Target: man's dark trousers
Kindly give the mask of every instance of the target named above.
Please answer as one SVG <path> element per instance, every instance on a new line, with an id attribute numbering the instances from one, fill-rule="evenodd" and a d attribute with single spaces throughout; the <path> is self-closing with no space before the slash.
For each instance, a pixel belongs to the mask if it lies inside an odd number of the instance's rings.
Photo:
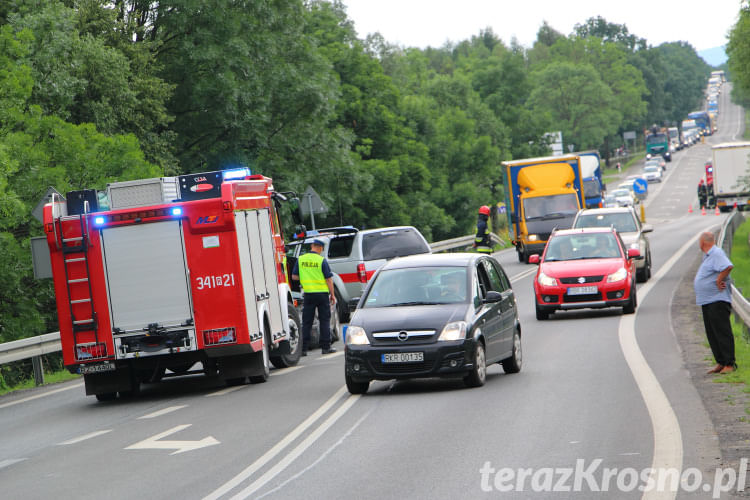
<path id="1" fill-rule="evenodd" d="M 331 316 L 330 309 L 330 302 L 328 292 L 323 292 L 319 293 L 304 293 L 302 327 L 303 347 L 304 351 L 309 349 L 311 338 L 311 330 L 316 308 L 318 312 L 320 339 L 320 347 L 324 350 L 330 349 L 331 344 L 330 325 L 330 320 Z"/>
<path id="2" fill-rule="evenodd" d="M 734 337 L 732 332 L 730 319 L 731 307 L 730 303 L 723 301 L 717 301 L 702 306 L 702 313 L 708 341 L 713 354 L 717 363 L 723 366 L 734 366 L 735 362 L 735 354 Z"/>

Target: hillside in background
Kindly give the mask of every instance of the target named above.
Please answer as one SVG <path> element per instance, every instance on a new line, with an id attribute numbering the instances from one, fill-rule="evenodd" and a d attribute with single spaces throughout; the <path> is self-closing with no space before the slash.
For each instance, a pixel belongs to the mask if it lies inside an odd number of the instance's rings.
<path id="1" fill-rule="evenodd" d="M 697 50 L 698 55 L 706 61 L 710 65 L 716 67 L 723 64 L 727 61 L 727 55 L 725 49 L 726 45 L 698 51 Z"/>

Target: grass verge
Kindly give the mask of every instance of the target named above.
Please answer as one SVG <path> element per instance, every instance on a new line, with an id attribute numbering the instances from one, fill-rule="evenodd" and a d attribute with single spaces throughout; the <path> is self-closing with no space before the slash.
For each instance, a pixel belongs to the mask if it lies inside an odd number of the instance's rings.
<path id="1" fill-rule="evenodd" d="M 80 375 L 70 373 L 66 370 L 59 370 L 61 371 L 49 372 L 51 373 L 45 372 L 44 377 L 45 382 L 44 385 L 48 385 L 78 378 L 80 378 Z M 0 387 L 0 395 L 2 395 L 19 390 L 34 388 L 36 385 L 34 379 L 28 379 L 13 386 L 6 388 Z"/>

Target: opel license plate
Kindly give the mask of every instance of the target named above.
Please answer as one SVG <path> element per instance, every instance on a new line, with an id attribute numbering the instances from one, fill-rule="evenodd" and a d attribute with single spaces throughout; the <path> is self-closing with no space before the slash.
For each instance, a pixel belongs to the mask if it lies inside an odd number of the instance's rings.
<path id="1" fill-rule="evenodd" d="M 582 286 L 580 287 L 572 287 L 568 288 L 567 295 L 582 295 L 595 294 L 599 291 L 596 286 Z"/>
<path id="2" fill-rule="evenodd" d="M 115 362 L 104 362 L 102 363 L 85 364 L 79 366 L 79 373 L 83 375 L 88 374 L 98 373 L 111 371 L 115 370 Z"/>
<path id="3" fill-rule="evenodd" d="M 420 362 L 424 361 L 424 352 L 406 352 L 404 353 L 389 353 L 381 355 L 381 362 L 385 364 L 386 363 L 399 363 Z"/>

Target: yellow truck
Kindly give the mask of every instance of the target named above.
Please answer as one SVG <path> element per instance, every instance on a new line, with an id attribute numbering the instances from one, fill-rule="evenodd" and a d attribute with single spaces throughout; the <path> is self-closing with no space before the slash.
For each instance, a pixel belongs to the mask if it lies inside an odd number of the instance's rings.
<path id="1" fill-rule="evenodd" d="M 552 230 L 570 228 L 577 212 L 585 205 L 581 169 L 581 160 L 578 154 L 559 156 L 517 160 L 503 162 L 503 179 L 506 201 L 506 212 L 508 219 L 509 236 L 515 247 L 520 262 L 528 262 L 529 255 L 542 253 Z"/>

